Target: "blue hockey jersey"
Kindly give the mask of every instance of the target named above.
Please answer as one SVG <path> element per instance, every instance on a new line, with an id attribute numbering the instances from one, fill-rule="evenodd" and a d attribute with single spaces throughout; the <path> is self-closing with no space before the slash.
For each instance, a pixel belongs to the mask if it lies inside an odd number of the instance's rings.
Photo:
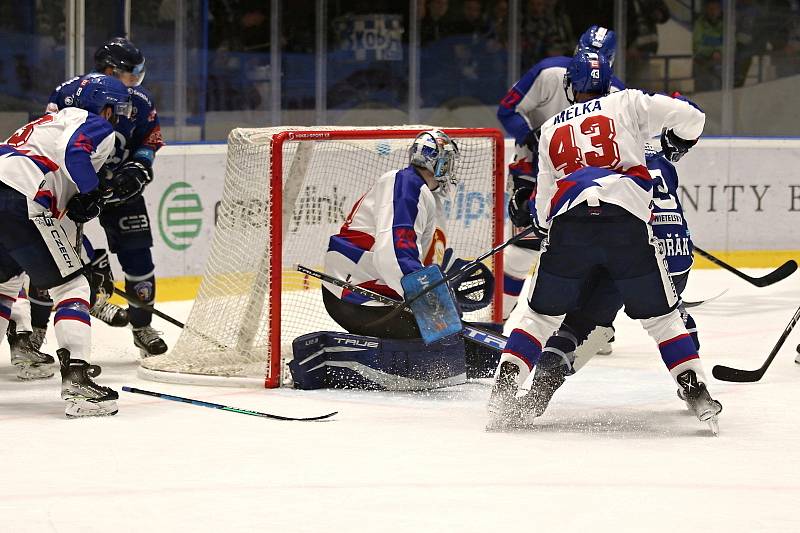
<path id="1" fill-rule="evenodd" d="M 647 158 L 647 166 L 653 181 L 653 218 L 651 222 L 654 234 L 663 245 L 670 275 L 677 275 L 687 272 L 693 264 L 693 247 L 688 227 L 678 195 L 679 180 L 675 167 L 661 155 Z"/>

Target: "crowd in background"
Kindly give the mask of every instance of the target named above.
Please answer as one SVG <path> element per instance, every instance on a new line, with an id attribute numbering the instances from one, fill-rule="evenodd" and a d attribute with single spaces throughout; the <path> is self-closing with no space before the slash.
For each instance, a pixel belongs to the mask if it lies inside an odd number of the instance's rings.
<path id="1" fill-rule="evenodd" d="M 507 89 L 513 75 L 521 75 L 544 57 L 572 54 L 577 36 L 592 24 L 614 28 L 614 0 L 519 0 L 517 55 L 511 55 L 509 0 L 417 0 L 413 10 L 410 2 L 395 0 L 326 0 L 325 9 L 326 85 L 324 89 L 327 109 L 376 108 L 408 109 L 410 89 L 410 42 L 418 42 L 419 107 L 495 106 Z M 281 0 L 280 37 L 281 79 L 272 80 L 272 3 L 264 0 L 184 0 L 182 15 L 175 0 L 132 0 L 132 36 L 148 57 L 148 86 L 165 110 L 164 119 L 168 124 L 174 99 L 175 28 L 178 18 L 184 23 L 189 92 L 184 104 L 192 115 L 223 111 L 269 110 L 275 82 L 281 84 L 281 110 L 313 110 L 316 104 L 317 1 L 313 0 Z M 722 86 L 724 1 L 720 0 L 627 0 L 625 81 L 628 85 L 661 92 L 677 88 L 687 93 L 719 90 Z M 0 52 L 0 110 L 38 110 L 51 89 L 64 78 L 65 44 L 64 3 L 57 0 L 33 0 L 22 7 L 10 0 L 0 0 L 0 34 L 5 45 Z M 800 0 L 733 0 L 736 4 L 733 85 L 739 87 L 800 74 Z M 121 31 L 122 2 L 86 0 L 86 50 Z M 686 45 L 682 56 L 659 51 L 660 34 L 679 30 Z M 687 65 L 682 74 L 663 66 L 677 58 Z M 418 31 L 417 39 L 410 38 L 413 25 Z"/>

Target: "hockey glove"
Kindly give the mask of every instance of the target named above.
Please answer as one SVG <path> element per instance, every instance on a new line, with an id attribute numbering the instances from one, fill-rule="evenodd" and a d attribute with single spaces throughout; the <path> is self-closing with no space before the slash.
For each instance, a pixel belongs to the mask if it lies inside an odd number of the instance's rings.
<path id="1" fill-rule="evenodd" d="M 470 312 L 482 309 L 489 305 L 492 301 L 494 286 L 494 277 L 490 269 L 483 262 L 471 267 L 467 273 L 460 276 L 456 280 L 448 282 L 452 293 L 460 309 L 464 312 Z M 442 269 L 446 276 L 462 269 L 469 262 L 460 258 L 454 258 L 452 247 L 445 250 L 442 265 Z"/>
<path id="2" fill-rule="evenodd" d="M 515 190 L 512 195 L 509 201 L 508 208 L 509 217 L 515 227 L 527 227 L 531 225 L 531 213 L 529 205 L 529 201 L 534 191 L 532 188 L 523 187 Z"/>
<path id="3" fill-rule="evenodd" d="M 113 191 L 113 195 L 109 203 L 114 203 L 121 204 L 137 198 L 141 195 L 146 185 L 152 181 L 153 177 L 152 170 L 141 163 L 137 161 L 128 161 L 119 167 L 114 174 L 110 184 Z"/>
<path id="4" fill-rule="evenodd" d="M 538 148 L 541 132 L 541 128 L 535 128 L 530 131 L 526 136 L 524 140 L 525 146 L 534 154 L 538 154 Z"/>
<path id="5" fill-rule="evenodd" d="M 664 157 L 673 162 L 679 161 L 697 142 L 697 140 L 685 140 L 676 135 L 673 130 L 669 129 L 662 130 L 661 143 Z"/>
<path id="6" fill-rule="evenodd" d="M 67 203 L 67 216 L 76 223 L 85 223 L 100 215 L 101 210 L 108 197 L 98 188 L 84 194 L 79 193 L 74 195 Z"/>

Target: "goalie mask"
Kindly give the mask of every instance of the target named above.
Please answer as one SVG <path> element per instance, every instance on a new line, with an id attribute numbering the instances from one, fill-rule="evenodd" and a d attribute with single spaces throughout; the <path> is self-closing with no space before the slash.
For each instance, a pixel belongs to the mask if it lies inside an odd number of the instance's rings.
<path id="1" fill-rule="evenodd" d="M 439 190 L 444 193 L 448 192 L 449 185 L 457 186 L 458 180 L 455 171 L 456 162 L 459 156 L 459 149 L 455 142 L 446 134 L 440 130 L 431 130 L 419 134 L 413 142 L 409 150 L 410 164 L 416 166 L 424 168 L 432 172 L 439 185 Z"/>

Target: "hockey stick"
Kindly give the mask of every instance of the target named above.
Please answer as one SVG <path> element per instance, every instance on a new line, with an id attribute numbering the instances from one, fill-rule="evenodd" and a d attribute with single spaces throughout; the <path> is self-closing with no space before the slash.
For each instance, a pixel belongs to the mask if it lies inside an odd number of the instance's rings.
<path id="1" fill-rule="evenodd" d="M 727 288 L 720 293 L 716 295 L 706 299 L 697 301 L 685 301 L 684 299 L 683 305 L 685 308 L 689 308 L 696 307 L 713 301 L 723 296 L 728 290 Z"/>
<path id="2" fill-rule="evenodd" d="M 695 245 L 693 249 L 702 256 L 714 264 L 732 273 L 750 283 L 758 287 L 763 287 L 768 286 L 784 279 L 796 271 L 798 267 L 796 260 L 789 260 L 773 271 L 761 277 L 752 277 L 745 274 L 741 271 L 726 263 Z"/>
<path id="3" fill-rule="evenodd" d="M 195 335 L 213 344 L 218 348 L 225 350 L 231 350 L 232 348 L 216 340 L 211 337 L 192 328 L 188 328 L 184 323 L 160 311 L 152 306 L 135 299 L 124 291 L 114 286 L 114 293 L 122 297 L 131 305 L 151 313 L 156 316 L 182 329 L 186 329 Z"/>
<path id="4" fill-rule="evenodd" d="M 413 314 L 412 310 L 406 306 L 403 302 L 395 300 L 373 291 L 350 283 L 321 272 L 311 269 L 302 265 L 295 265 L 296 270 L 302 273 L 351 291 L 372 300 Z M 486 347 L 491 349 L 502 350 L 508 338 L 495 332 L 474 325 L 468 322 L 462 321 L 462 325 L 464 329 L 461 333 L 462 336 Z"/>
<path id="5" fill-rule="evenodd" d="M 720 365 L 715 365 L 712 370 L 712 373 L 715 378 L 722 381 L 739 382 L 755 382 L 760 380 L 786 340 L 788 336 L 800 318 L 800 307 L 799 307 L 786 327 L 778 341 L 761 367 L 756 370 L 743 370 Z"/>
<path id="6" fill-rule="evenodd" d="M 286 421 L 314 421 L 327 419 L 337 414 L 339 411 L 312 417 L 290 417 L 227 406 L 219 404 L 161 393 L 125 386 L 121 389 L 126 392 L 146 395 L 168 400 L 191 404 L 204 407 L 265 418 Z"/>
<path id="7" fill-rule="evenodd" d="M 185 328 L 185 324 L 174 318 L 158 310 L 152 306 L 138 300 L 128 294 L 124 291 L 114 286 L 114 293 L 122 297 L 131 305 L 151 313 L 180 328 Z"/>
<path id="8" fill-rule="evenodd" d="M 371 326 L 381 324 L 395 317 L 405 308 L 411 307 L 409 306 L 436 288 L 447 282 L 455 281 L 462 276 L 470 273 L 479 263 L 501 251 L 508 246 L 513 244 L 533 233 L 537 229 L 536 226 L 530 226 L 521 232 L 495 247 L 489 250 L 472 261 L 463 265 L 459 270 L 446 273 L 443 278 L 427 286 L 412 298 L 403 302 L 404 306 L 396 306 L 393 311 L 366 325 Z"/>

